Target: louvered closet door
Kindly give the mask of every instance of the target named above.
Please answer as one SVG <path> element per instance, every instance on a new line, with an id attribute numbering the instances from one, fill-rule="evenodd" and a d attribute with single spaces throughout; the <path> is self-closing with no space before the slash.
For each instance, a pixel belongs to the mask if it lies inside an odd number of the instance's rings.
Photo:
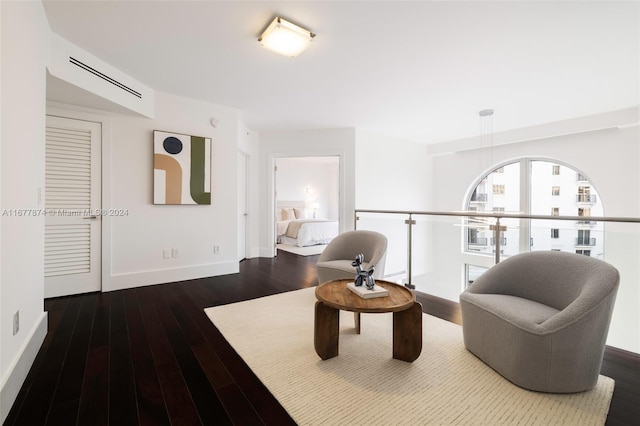
<path id="1" fill-rule="evenodd" d="M 100 217 L 101 198 L 100 193 L 101 180 L 100 165 L 101 135 L 101 124 L 92 122 L 47 116 L 46 140 L 45 237 L 45 298 L 96 291 L 101 290 Z"/>

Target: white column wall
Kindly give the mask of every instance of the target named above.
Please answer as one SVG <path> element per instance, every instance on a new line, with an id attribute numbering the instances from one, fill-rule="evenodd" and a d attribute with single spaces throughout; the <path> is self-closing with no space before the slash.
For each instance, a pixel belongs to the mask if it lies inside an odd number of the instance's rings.
<path id="1" fill-rule="evenodd" d="M 2 2 L 0 4 L 1 16 L 1 99 L 0 118 L 1 124 L 0 203 L 3 213 L 0 217 L 0 248 L 2 263 L 0 274 L 0 422 L 4 420 L 23 382 L 46 332 L 47 323 L 46 314 L 43 310 L 44 284 L 44 216 L 25 213 L 27 208 L 33 211 L 44 208 L 43 199 L 38 197 L 38 190 L 44 197 L 46 63 L 48 56 L 49 37 L 50 31 L 41 2 Z M 19 310 L 20 330 L 13 336 L 12 318 Z"/>

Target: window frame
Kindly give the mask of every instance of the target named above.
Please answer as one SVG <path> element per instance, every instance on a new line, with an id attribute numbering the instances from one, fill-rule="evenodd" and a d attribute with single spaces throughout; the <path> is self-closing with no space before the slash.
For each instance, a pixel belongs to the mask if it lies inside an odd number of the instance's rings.
<path id="1" fill-rule="evenodd" d="M 552 176 L 560 176 L 562 167 L 568 168 L 579 176 L 583 177 L 585 183 L 579 184 L 582 186 L 589 186 L 589 191 L 598 192 L 593 182 L 588 179 L 587 174 L 575 166 L 556 159 L 543 157 L 521 157 L 503 161 L 495 164 L 475 179 L 465 195 L 463 209 L 469 210 L 470 205 L 471 195 L 478 187 L 482 182 L 486 182 L 489 176 L 493 173 L 499 170 L 502 174 L 505 167 L 515 164 L 519 164 L 519 199 L 520 211 L 526 214 L 531 214 L 532 209 L 531 205 L 532 165 L 535 161 L 550 163 Z M 518 248 L 519 252 L 527 252 L 531 250 L 532 232 L 533 221 L 526 219 L 520 219 L 518 226 L 520 230 Z M 470 250 L 466 239 L 466 233 L 462 233 L 462 252 L 478 256 L 488 254 Z M 553 182 L 551 186 L 557 186 Z M 483 211 L 478 208 L 477 211 Z"/>

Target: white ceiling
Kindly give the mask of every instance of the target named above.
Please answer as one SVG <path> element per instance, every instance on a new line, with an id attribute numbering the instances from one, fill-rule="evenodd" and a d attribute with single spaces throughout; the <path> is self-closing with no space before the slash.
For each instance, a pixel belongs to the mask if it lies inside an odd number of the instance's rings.
<path id="1" fill-rule="evenodd" d="M 177 94 L 239 109 L 246 124 L 255 131 L 340 127 L 359 127 L 430 144 L 479 134 L 479 110 L 494 108 L 493 128 L 495 132 L 632 107 L 640 104 L 640 3 L 636 1 L 619 2 L 543 2 L 321 1 L 272 2 L 268 1 L 43 1 L 53 31 L 155 90 Z M 317 34 L 309 49 L 297 58 L 287 58 L 261 48 L 256 39 L 275 14 L 294 21 Z M 64 102 L 66 91 L 52 88 L 48 98 Z"/>

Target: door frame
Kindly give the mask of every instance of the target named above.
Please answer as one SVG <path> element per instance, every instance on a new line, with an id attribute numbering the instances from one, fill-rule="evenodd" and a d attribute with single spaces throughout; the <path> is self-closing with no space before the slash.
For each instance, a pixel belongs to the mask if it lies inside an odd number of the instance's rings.
<path id="1" fill-rule="evenodd" d="M 249 154 L 242 150 L 238 150 L 237 156 L 239 165 L 241 161 L 244 162 L 244 187 L 239 189 L 239 194 L 244 197 L 244 212 L 238 211 L 238 215 L 243 214 L 244 220 L 238 219 L 238 229 L 242 226 L 244 226 L 244 257 L 237 260 L 239 261 L 250 258 L 251 249 L 250 248 L 250 226 L 251 220 L 250 196 L 249 198 L 250 190 L 250 154 Z"/>
<path id="2" fill-rule="evenodd" d="M 45 140 L 45 147 L 48 153 L 50 147 L 55 150 L 56 138 L 49 139 L 49 128 L 54 133 L 69 130 L 71 134 L 76 131 L 89 132 L 90 136 L 89 143 L 90 153 L 89 157 L 90 173 L 89 177 L 90 203 L 82 209 L 73 207 L 67 204 L 45 204 L 46 209 L 68 209 L 70 214 L 47 214 L 45 218 L 45 249 L 50 248 L 47 244 L 47 230 L 49 225 L 59 230 L 59 226 L 68 227 L 73 227 L 73 231 L 69 234 L 53 230 L 52 236 L 61 236 L 65 239 L 72 236 L 87 225 L 89 229 L 89 270 L 50 275 L 45 273 L 44 280 L 45 284 L 44 293 L 46 298 L 74 295 L 98 291 L 102 289 L 101 260 L 101 215 L 96 212 L 102 208 L 101 177 L 102 162 L 101 157 L 101 132 L 102 123 L 88 120 L 82 120 L 46 114 L 46 122 L 47 136 Z M 45 163 L 45 174 L 48 174 L 49 154 Z M 49 188 L 50 181 L 45 176 L 45 188 Z M 63 241 L 57 238 L 53 246 Z M 72 176 L 66 179 L 74 179 Z M 61 153 L 68 150 L 64 149 Z"/>
<path id="3" fill-rule="evenodd" d="M 311 152 L 307 153 L 303 152 L 289 153 L 270 153 L 268 156 L 268 164 L 269 170 L 267 174 L 268 181 L 267 184 L 268 187 L 267 212 L 266 216 L 268 221 L 267 232 L 267 238 L 268 242 L 267 253 L 267 257 L 275 257 L 277 252 L 276 247 L 275 217 L 276 201 L 276 176 L 276 163 L 278 159 L 289 158 L 322 157 L 338 157 L 338 211 L 339 233 L 344 232 L 344 228 L 347 221 L 344 214 L 346 192 L 345 165 L 345 156 L 343 152 L 339 151 L 328 151 L 326 152 Z"/>

